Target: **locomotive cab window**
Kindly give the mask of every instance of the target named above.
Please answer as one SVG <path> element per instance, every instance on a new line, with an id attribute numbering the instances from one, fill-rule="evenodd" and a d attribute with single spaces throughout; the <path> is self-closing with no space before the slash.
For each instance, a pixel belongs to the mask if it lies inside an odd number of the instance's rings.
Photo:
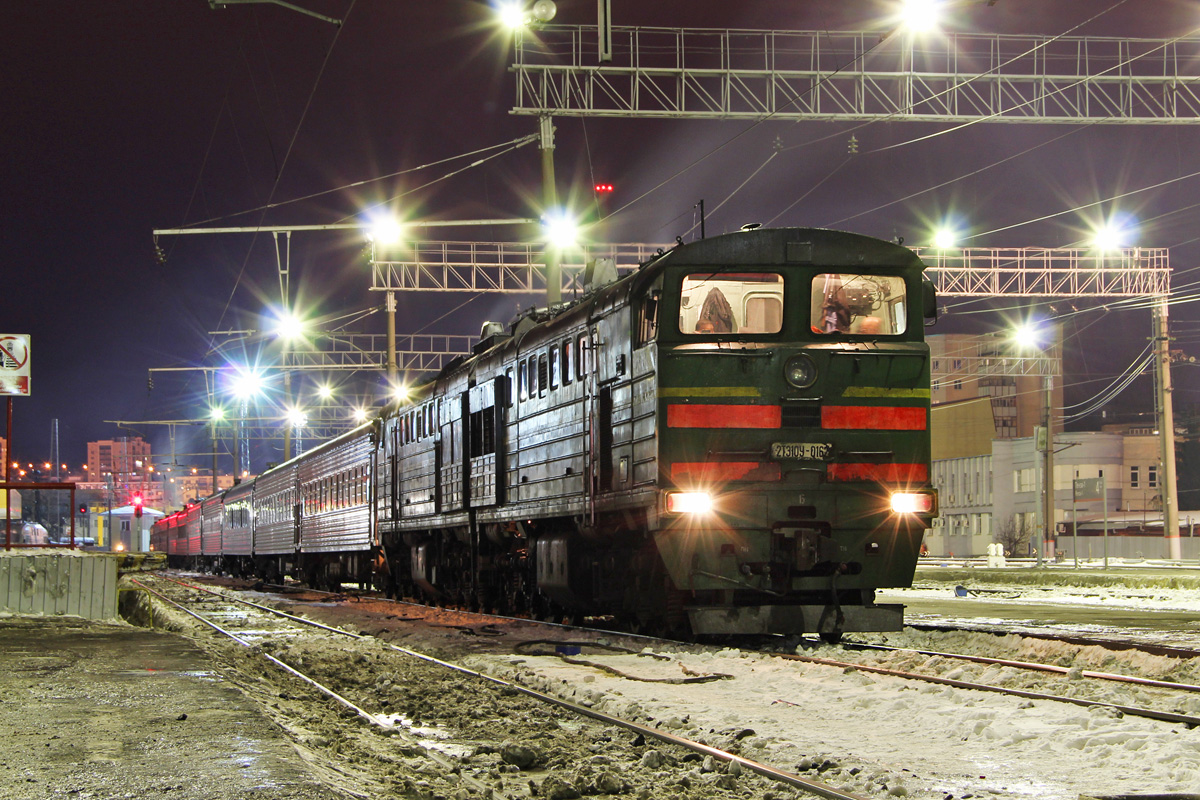
<path id="1" fill-rule="evenodd" d="M 704 271 L 685 275 L 681 287 L 679 329 L 681 333 L 693 335 L 734 334 L 747 335 L 779 333 L 782 328 L 784 283 L 783 276 L 777 273 L 716 273 Z"/>
<path id="2" fill-rule="evenodd" d="M 883 336 L 901 334 L 907 328 L 906 311 L 906 292 L 903 278 L 896 276 L 831 273 L 822 273 L 815 276 L 811 284 L 810 303 L 810 325 L 812 332 L 819 334 L 843 334 L 867 336 Z"/>

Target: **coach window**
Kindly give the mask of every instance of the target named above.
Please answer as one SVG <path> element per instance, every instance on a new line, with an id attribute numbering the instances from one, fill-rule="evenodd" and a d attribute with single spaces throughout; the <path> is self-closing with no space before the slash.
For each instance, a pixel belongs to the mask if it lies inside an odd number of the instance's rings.
<path id="1" fill-rule="evenodd" d="M 532 355 L 527 360 L 527 368 L 529 388 L 529 396 L 531 399 L 538 396 L 539 386 L 537 367 L 537 355 Z"/>
<path id="2" fill-rule="evenodd" d="M 570 339 L 564 339 L 561 345 L 561 373 L 563 386 L 569 385 L 572 381 L 572 361 L 571 357 L 572 343 Z"/>
<path id="3" fill-rule="evenodd" d="M 638 332 L 638 344 L 645 344 L 654 340 L 657 336 L 658 322 L 658 312 L 661 294 L 660 290 L 655 290 L 644 299 L 640 314 L 640 322 Z"/>
<path id="4" fill-rule="evenodd" d="M 514 372 L 513 368 L 510 367 L 505 370 L 505 375 L 507 387 L 507 407 L 512 408 L 514 401 L 514 395 L 511 389 L 513 385 L 513 378 Z"/>
<path id="5" fill-rule="evenodd" d="M 817 334 L 844 334 L 866 336 L 897 335 L 906 330 L 906 292 L 903 278 L 896 276 L 827 273 L 815 275 L 811 285 L 810 300 L 810 329 Z"/>
<path id="6" fill-rule="evenodd" d="M 588 364 L 589 360 L 588 349 L 587 336 L 586 332 L 579 335 L 576 342 L 577 346 L 577 375 L 580 380 L 585 378 L 588 372 Z"/>
<path id="7" fill-rule="evenodd" d="M 538 388 L 539 396 L 544 396 L 546 392 L 548 381 L 548 370 L 547 357 L 544 353 L 538 356 Z"/>
<path id="8" fill-rule="evenodd" d="M 552 345 L 549 350 L 549 373 L 548 388 L 553 391 L 559 386 L 559 349 L 558 345 Z"/>

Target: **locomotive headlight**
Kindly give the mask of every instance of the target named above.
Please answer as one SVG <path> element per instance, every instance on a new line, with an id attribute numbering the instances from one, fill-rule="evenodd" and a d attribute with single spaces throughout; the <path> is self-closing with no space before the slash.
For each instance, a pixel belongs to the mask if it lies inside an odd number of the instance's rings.
<path id="1" fill-rule="evenodd" d="M 933 514 L 936 507 L 936 498 L 934 494 L 924 493 L 896 492 L 891 495 L 890 504 L 893 512 L 903 514 Z"/>
<path id="2" fill-rule="evenodd" d="M 794 387 L 802 389 L 813 385 L 817 378 L 817 367 L 812 358 L 806 354 L 797 354 L 787 360 L 784 371 L 786 381 Z"/>
<path id="3" fill-rule="evenodd" d="M 712 498 L 707 492 L 672 492 L 666 495 L 666 510 L 670 513 L 683 513 L 700 514 L 709 512 L 712 508 Z"/>

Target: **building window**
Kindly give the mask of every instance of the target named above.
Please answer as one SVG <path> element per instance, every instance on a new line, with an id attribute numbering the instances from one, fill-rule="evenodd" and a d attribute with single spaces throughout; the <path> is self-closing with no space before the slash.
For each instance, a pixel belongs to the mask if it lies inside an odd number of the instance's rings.
<path id="1" fill-rule="evenodd" d="M 1139 466 L 1130 466 L 1130 488 L 1133 489 L 1139 488 Z"/>
<path id="2" fill-rule="evenodd" d="M 1147 482 L 1149 488 L 1157 488 L 1158 484 L 1157 477 L 1157 465 L 1149 465 L 1147 471 Z"/>

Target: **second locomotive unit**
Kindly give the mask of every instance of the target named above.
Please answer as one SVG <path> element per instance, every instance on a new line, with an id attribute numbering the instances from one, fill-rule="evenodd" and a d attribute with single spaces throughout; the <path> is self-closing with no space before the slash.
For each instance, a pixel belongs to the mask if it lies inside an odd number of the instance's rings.
<path id="1" fill-rule="evenodd" d="M 578 301 L 524 315 L 506 330 L 490 330 L 471 356 L 450 364 L 407 405 L 390 409 L 374 424 L 258 477 L 250 497 L 254 525 L 305 528 L 306 518 L 329 514 L 333 496 L 356 513 L 353 531 L 330 525 L 326 537 L 295 535 L 292 551 L 239 555 L 242 571 L 289 572 L 330 583 L 375 578 L 400 591 L 467 606 L 538 615 L 613 615 L 643 630 L 688 630 L 698 635 L 744 633 L 818 633 L 831 640 L 845 631 L 900 629 L 903 606 L 875 604 L 875 589 L 910 586 L 923 533 L 936 513 L 936 495 L 930 486 L 930 359 L 922 328 L 937 306 L 919 258 L 908 248 L 867 236 L 820 229 L 759 229 L 679 245 L 625 276 L 591 288 Z M 346 465 L 347 495 L 306 494 L 300 482 L 310 461 L 345 449 L 356 454 Z M 262 495 L 281 507 L 257 506 L 258 487 L 297 484 L 290 517 L 278 487 Z"/>

